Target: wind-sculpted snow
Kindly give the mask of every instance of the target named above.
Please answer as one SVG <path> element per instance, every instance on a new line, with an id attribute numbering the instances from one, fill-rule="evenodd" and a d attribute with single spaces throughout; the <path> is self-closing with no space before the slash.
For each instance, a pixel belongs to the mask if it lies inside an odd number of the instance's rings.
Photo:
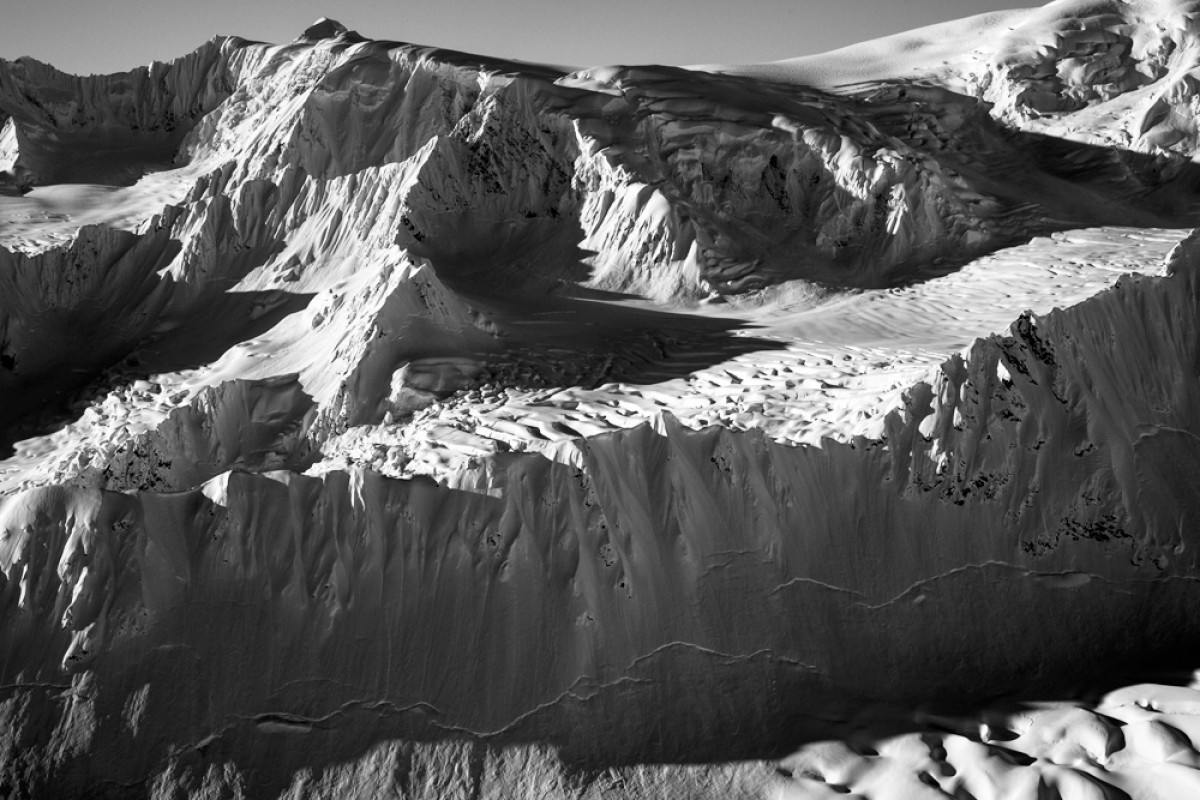
<path id="1" fill-rule="evenodd" d="M 1118 16 L 1060 2 L 1022 17 L 987 48 L 989 71 L 815 88 L 794 81 L 811 63 L 707 71 L 658 66 L 554 68 L 366 38 L 324 19 L 282 47 L 218 38 L 181 60 L 119 75 L 75 78 L 23 58 L 0 67 L 0 491 L 0 795 L 29 796 L 816 797 L 847 791 L 870 797 L 1040 795 L 1108 784 L 1139 795 L 1138 768 L 1191 785 L 1197 744 L 1183 704 L 1161 713 L 1116 694 L 1088 710 L 978 711 L 992 697 L 1053 699 L 1195 655 L 1200 461 L 1200 240 L 1188 231 L 1196 195 L 1195 166 L 1144 138 L 1119 150 L 1097 116 L 1181 73 L 1192 53 L 1184 19 L 1133 3 Z"/>

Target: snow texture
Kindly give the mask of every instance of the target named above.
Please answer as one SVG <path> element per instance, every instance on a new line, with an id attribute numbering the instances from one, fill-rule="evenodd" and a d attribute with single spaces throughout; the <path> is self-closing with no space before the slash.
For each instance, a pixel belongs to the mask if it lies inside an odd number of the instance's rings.
<path id="1" fill-rule="evenodd" d="M 1194 665 L 1200 614 L 1200 252 L 1195 92 L 1200 56 L 1196 3 L 1054 2 L 1044 8 L 987 15 L 804 59 L 761 65 L 550 67 L 366 38 L 324 17 L 286 46 L 219 37 L 179 60 L 115 75 L 75 77 L 28 59 L 0 63 L 0 792 L 13 797 L 803 797 L 1183 797 L 1200 792 L 1197 685 L 1144 684 L 1148 671 Z"/>

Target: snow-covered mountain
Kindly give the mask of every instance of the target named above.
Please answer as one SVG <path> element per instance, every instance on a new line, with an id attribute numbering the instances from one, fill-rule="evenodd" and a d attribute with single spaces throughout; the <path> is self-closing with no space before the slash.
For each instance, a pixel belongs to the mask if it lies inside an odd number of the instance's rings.
<path id="1" fill-rule="evenodd" d="M 762 65 L 548 67 L 367 38 L 325 19 L 285 46 L 219 37 L 179 60 L 112 76 L 71 76 L 28 58 L 0 64 L 0 796 L 424 797 L 865 796 L 1039 797 L 1113 787 L 1136 797 L 1183 796 L 1200 785 L 1196 688 L 1132 687 L 1093 704 L 978 711 L 994 698 L 1060 700 L 1165 666 L 1195 665 L 1200 618 L 1200 251 L 1195 87 L 1200 85 L 1200 3 L 1054 2 L 1042 9 L 986 15 L 814 57 Z"/>

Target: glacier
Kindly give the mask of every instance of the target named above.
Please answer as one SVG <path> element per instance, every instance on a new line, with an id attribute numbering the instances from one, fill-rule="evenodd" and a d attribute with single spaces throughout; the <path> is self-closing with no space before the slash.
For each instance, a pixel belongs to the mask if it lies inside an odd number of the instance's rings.
<path id="1" fill-rule="evenodd" d="M 284 46 L 220 36 L 180 59 L 114 75 L 72 76 L 29 58 L 0 62 L 0 792 L 12 797 L 899 797 L 1187 796 L 1200 790 L 1200 686 L 1151 680 L 1197 666 L 1200 433 L 1200 250 L 1194 73 L 1200 70 L 1200 3 L 1055 0 L 1043 9 L 999 12 L 818 56 L 758 65 L 552 67 L 368 38 L 324 18 Z"/>

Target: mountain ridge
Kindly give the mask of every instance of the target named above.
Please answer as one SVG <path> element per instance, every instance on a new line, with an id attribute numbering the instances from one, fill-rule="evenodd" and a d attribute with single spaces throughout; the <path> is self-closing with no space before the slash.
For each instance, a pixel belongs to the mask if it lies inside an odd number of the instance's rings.
<path id="1" fill-rule="evenodd" d="M 178 61 L 109 76 L 71 77 L 30 61 L 0 62 L 1 145 L 17 188 L 0 205 L 0 718 L 0 776 L 18 796 L 397 793 L 633 797 L 640 791 L 818 796 L 883 769 L 947 793 L 997 786 L 1135 785 L 1139 765 L 1195 762 L 1188 711 L 1141 724 L 1122 693 L 1071 716 L 995 716 L 994 732 L 1023 746 L 1009 778 L 987 770 L 992 733 L 964 733 L 977 706 L 996 697 L 1071 696 L 1078 686 L 1193 658 L 1200 425 L 1200 299 L 1191 139 L 1108 148 L 1105 129 L 1066 130 L 1118 96 L 1003 103 L 924 80 L 826 88 L 671 66 L 618 66 L 569 71 L 363 38 L 325 18 L 285 46 L 218 38 Z M 884 741 L 876 757 L 810 744 L 832 736 Z M 1116 718 L 1129 718 L 1129 752 L 1117 748 Z M 1053 742 L 1022 738 L 1040 725 L 1062 731 Z M 1042 15 L 1057 20 L 1076 6 L 1056 1 Z M 927 720 L 967 712 L 931 734 Z"/>

